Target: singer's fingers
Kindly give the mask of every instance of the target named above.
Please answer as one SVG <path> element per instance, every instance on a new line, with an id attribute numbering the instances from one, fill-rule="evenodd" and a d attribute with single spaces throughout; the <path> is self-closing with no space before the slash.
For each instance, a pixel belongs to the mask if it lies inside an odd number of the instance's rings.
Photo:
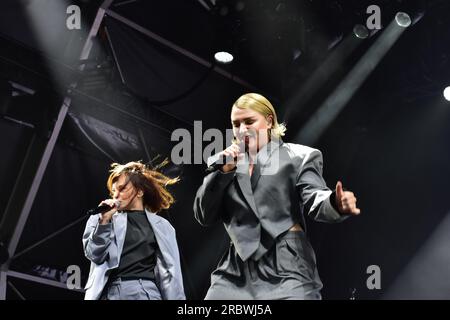
<path id="1" fill-rule="evenodd" d="M 111 199 L 108 201 L 108 204 L 112 207 L 116 207 L 117 205 L 117 201 L 119 200 Z"/>
<path id="2" fill-rule="evenodd" d="M 342 183 L 341 181 L 337 181 L 336 188 L 336 197 L 339 199 L 341 199 L 344 193 Z"/>
<path id="3" fill-rule="evenodd" d="M 115 206 L 115 200 L 111 199 L 107 199 L 103 200 L 102 202 L 100 202 L 99 206 L 103 205 L 104 204 L 112 207 Z"/>
<path id="4" fill-rule="evenodd" d="M 234 157 L 232 152 L 228 150 L 224 150 L 223 153 L 223 155 L 227 158 Z"/>
<path id="5" fill-rule="evenodd" d="M 229 146 L 231 148 L 239 150 L 243 144 L 241 142 L 239 143 L 234 143 Z"/>
<path id="6" fill-rule="evenodd" d="M 233 148 L 233 150 L 240 151 L 241 147 L 241 145 L 239 144 L 233 144 L 229 147 Z"/>
<path id="7" fill-rule="evenodd" d="M 227 157 L 234 157 L 234 155 L 236 151 L 232 148 L 229 147 L 227 148 L 223 151 L 223 155 Z"/>
<path id="8" fill-rule="evenodd" d="M 226 148 L 228 149 L 224 150 L 224 154 L 226 157 L 230 157 L 235 158 L 239 155 L 240 151 L 239 147 L 237 150 L 234 148 Z"/>

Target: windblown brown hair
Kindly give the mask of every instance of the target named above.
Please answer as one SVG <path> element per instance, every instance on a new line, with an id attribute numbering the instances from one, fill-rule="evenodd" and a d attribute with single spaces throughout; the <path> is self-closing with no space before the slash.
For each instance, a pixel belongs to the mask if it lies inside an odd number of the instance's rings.
<path id="1" fill-rule="evenodd" d="M 173 195 L 167 190 L 167 186 L 175 184 L 180 180 L 179 177 L 171 178 L 157 171 L 169 162 L 165 159 L 162 163 L 155 167 L 151 168 L 139 161 L 135 162 L 129 162 L 125 164 L 112 163 L 109 177 L 107 181 L 107 187 L 111 195 L 112 193 L 112 186 L 122 174 L 126 175 L 129 180 L 136 189 L 143 191 L 143 201 L 144 207 L 152 212 L 157 213 L 164 209 L 168 209 L 175 201 Z"/>

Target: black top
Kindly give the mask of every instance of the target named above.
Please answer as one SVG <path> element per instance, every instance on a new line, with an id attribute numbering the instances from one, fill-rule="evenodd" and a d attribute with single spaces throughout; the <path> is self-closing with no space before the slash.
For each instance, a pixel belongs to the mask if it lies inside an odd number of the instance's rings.
<path id="1" fill-rule="evenodd" d="M 156 256 L 157 244 L 154 233 L 148 220 L 145 211 L 132 211 L 127 211 L 127 226 L 125 239 L 120 261 L 119 267 L 112 272 L 111 279 L 119 278 L 124 279 L 148 279 L 153 280 L 155 279 L 154 270 L 156 263 Z"/>

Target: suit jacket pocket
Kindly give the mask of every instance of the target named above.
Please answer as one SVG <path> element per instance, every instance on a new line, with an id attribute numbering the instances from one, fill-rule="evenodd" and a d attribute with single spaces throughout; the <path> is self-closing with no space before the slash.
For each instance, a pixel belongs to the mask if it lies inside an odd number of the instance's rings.
<path id="1" fill-rule="evenodd" d="M 242 274 L 241 273 L 238 266 L 237 259 L 240 259 L 239 258 L 233 245 L 231 243 L 228 249 L 224 254 L 220 260 L 216 269 L 213 273 L 218 273 L 236 276 L 240 276 Z"/>
<path id="2" fill-rule="evenodd" d="M 299 237 L 292 239 L 283 239 L 277 243 L 277 253 L 276 251 L 277 259 L 277 270 L 280 275 L 293 275 L 291 274 L 299 275 L 303 278 L 310 280 L 314 279 L 315 263 L 310 251 Z"/>

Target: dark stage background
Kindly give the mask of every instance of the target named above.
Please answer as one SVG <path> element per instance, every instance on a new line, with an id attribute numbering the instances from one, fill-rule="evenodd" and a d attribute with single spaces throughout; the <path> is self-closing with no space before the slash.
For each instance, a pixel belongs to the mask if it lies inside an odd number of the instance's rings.
<path id="1" fill-rule="evenodd" d="M 106 181 L 110 163 L 170 158 L 171 149 L 178 142 L 171 141 L 171 132 L 180 127 L 194 133 L 194 121 L 202 121 L 202 130 L 230 128 L 229 115 L 232 103 L 244 92 L 260 92 L 271 100 L 288 129 L 285 141 L 310 145 L 321 150 L 324 156 L 324 178 L 332 189 L 338 179 L 356 194 L 362 215 L 332 226 L 308 220 L 308 233 L 318 258 L 318 268 L 324 284 L 323 299 L 450 299 L 450 216 L 449 194 L 450 168 L 450 103 L 443 98 L 442 91 L 450 82 L 450 3 L 446 1 L 307 1 L 299 0 L 211 1 L 207 0 L 147 1 L 110 1 L 87 59 L 81 62 L 79 58 L 102 1 L 81 1 L 45 0 L 19 1 L 7 0 L 0 3 L 0 220 L 0 240 L 8 244 L 62 106 L 70 98 L 68 111 L 8 269 L 6 299 L 83 299 L 82 291 L 64 289 L 68 265 L 80 266 L 83 286 L 88 276 L 89 264 L 82 251 L 81 238 L 86 220 L 84 213 L 107 196 Z M 204 229 L 195 221 L 192 206 L 196 191 L 203 179 L 205 164 L 171 164 L 164 169 L 170 176 L 180 175 L 182 182 L 172 187 L 177 203 L 164 215 L 175 227 L 181 254 L 187 299 L 203 299 L 209 284 L 209 276 L 229 242 L 222 225 Z M 297 134 L 314 118 L 314 114 L 361 59 L 364 66 L 375 62 L 362 59 L 383 38 L 384 32 L 398 11 L 409 12 L 418 21 L 405 30 L 339 113 L 316 140 L 302 140 Z M 365 8 L 376 3 L 381 9 L 382 29 L 366 39 L 358 41 L 346 55 L 339 53 L 356 24 L 365 24 L 369 15 Z M 213 56 L 216 48 L 232 43 L 236 61 L 229 65 L 215 64 Z M 66 7 L 76 3 L 81 9 L 81 29 L 68 30 Z M 369 290 L 367 267 L 378 265 L 381 271 L 381 288 Z M 326 60 L 337 55 L 335 62 L 327 65 Z"/>

